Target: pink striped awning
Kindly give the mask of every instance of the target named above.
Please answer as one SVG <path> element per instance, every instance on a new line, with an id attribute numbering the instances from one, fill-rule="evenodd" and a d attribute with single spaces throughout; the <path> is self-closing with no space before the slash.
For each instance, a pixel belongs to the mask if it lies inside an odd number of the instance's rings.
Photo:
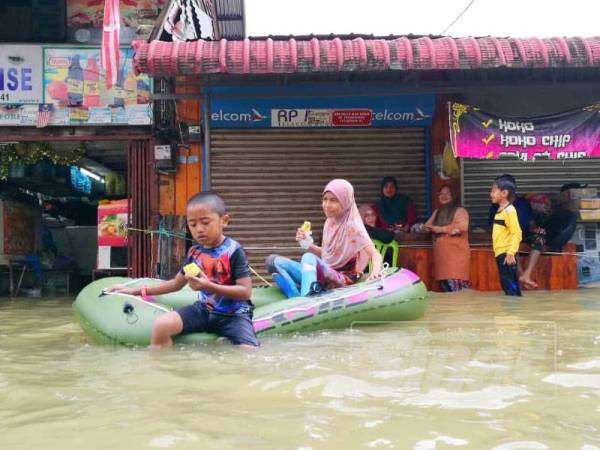
<path id="1" fill-rule="evenodd" d="M 135 52 L 134 63 L 136 72 L 159 76 L 202 74 L 265 74 L 410 70 L 486 69 L 503 67 L 512 68 L 543 68 L 600 67 L 600 37 L 586 38 L 581 37 L 540 39 L 498 38 L 489 37 L 477 38 L 426 37 L 416 38 L 401 37 L 393 39 L 321 39 L 297 40 L 292 38 L 285 40 L 274 40 L 270 39 L 230 41 L 225 40 L 185 42 L 136 41 L 132 43 Z"/>

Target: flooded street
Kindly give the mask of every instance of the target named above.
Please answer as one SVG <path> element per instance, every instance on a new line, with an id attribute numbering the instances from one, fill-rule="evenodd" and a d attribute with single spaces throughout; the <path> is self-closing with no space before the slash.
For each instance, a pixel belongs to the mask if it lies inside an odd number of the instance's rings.
<path id="1" fill-rule="evenodd" d="M 261 350 L 247 354 L 224 344 L 196 347 L 181 347 L 160 351 L 91 345 L 73 318 L 70 299 L 0 299 L 0 449 L 141 449 L 309 449 L 390 448 L 423 450 L 457 448 L 496 449 L 600 449 L 600 290 L 581 290 L 574 292 L 528 293 L 521 300 L 488 293 L 431 294 L 429 309 L 424 318 L 413 323 L 357 324 L 350 330 L 263 339 Z"/>

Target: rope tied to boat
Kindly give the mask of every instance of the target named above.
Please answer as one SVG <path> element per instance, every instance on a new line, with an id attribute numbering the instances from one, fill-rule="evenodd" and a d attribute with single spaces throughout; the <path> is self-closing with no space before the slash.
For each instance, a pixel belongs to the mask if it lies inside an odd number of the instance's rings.
<path id="1" fill-rule="evenodd" d="M 263 282 L 268 286 L 270 287 L 273 285 L 263 277 L 249 264 L 248 265 L 248 266 L 251 272 L 256 276 Z"/>
<path id="2" fill-rule="evenodd" d="M 192 239 L 188 238 L 182 233 L 174 233 L 164 229 L 162 227 L 157 230 L 147 229 L 140 229 L 131 227 L 127 227 L 127 230 L 139 232 L 149 235 L 156 234 L 167 237 L 172 237 L 182 239 L 191 242 L 196 242 Z M 271 246 L 244 246 L 245 250 L 255 251 L 268 250 L 276 251 L 277 250 L 301 250 L 300 246 L 284 246 L 275 245 Z M 545 251 L 541 253 L 545 255 L 562 256 L 590 257 L 584 252 Z M 482 248 L 485 247 L 489 247 L 489 244 L 479 244 L 475 243 L 470 245 L 472 251 L 480 251 L 493 252 L 493 248 Z M 400 248 L 424 248 L 423 244 L 417 244 L 400 244 Z M 530 254 L 530 251 L 520 251 L 521 254 Z"/>

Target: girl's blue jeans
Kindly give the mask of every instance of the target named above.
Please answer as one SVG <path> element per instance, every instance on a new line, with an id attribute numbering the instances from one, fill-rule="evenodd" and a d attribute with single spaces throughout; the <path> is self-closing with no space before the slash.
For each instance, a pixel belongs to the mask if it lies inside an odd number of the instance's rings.
<path id="1" fill-rule="evenodd" d="M 295 261 L 285 257 L 279 256 L 275 257 L 273 261 L 275 271 L 273 278 L 283 293 L 289 298 L 308 295 L 313 282 L 317 281 L 317 273 L 318 269 L 324 269 L 328 267 L 322 260 L 315 255 L 307 252 L 302 257 L 300 262 Z"/>

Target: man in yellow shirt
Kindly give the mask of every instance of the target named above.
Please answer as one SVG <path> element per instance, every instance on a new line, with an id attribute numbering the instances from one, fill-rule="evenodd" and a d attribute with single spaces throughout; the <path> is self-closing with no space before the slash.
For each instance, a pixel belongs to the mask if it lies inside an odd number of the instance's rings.
<path id="1" fill-rule="evenodd" d="M 493 220 L 492 237 L 493 248 L 499 273 L 500 283 L 506 295 L 513 296 L 521 296 L 521 291 L 519 285 L 516 257 L 522 237 L 522 231 L 520 227 L 516 210 L 509 200 L 510 198 L 514 198 L 516 187 L 514 181 L 511 177 L 501 176 L 495 179 L 492 185 L 490 196 L 492 203 L 497 204 L 498 208 Z"/>

